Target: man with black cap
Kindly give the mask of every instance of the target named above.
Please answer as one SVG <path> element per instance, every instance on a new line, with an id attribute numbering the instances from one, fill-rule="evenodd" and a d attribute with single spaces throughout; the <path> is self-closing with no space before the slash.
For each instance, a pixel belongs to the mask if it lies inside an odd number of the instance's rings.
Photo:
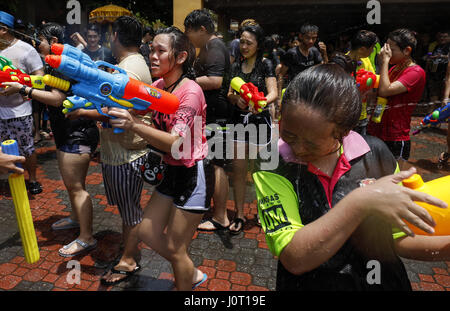
<path id="1" fill-rule="evenodd" d="M 18 142 L 20 154 L 26 158 L 25 167 L 29 174 L 29 188 L 30 194 L 38 194 L 42 192 L 42 188 L 36 177 L 36 173 L 37 159 L 34 146 L 33 133 L 33 123 L 32 108 L 30 98 L 30 92 L 26 95 L 25 90 L 21 90 L 19 94 L 13 94 L 0 85 L 0 141 L 13 139 Z M 28 74 L 39 75 L 44 75 L 42 60 L 36 50 L 30 45 L 16 38 L 13 31 L 14 27 L 14 17 L 4 11 L 0 11 L 0 56 L 3 56 L 11 60 L 13 65 Z"/>

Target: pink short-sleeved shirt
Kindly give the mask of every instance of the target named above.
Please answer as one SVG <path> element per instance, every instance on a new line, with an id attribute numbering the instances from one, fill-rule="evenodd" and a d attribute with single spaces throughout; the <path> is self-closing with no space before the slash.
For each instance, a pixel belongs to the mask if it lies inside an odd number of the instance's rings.
<path id="1" fill-rule="evenodd" d="M 171 153 L 167 153 L 164 157 L 164 162 L 170 165 L 192 167 L 196 162 L 205 158 L 208 153 L 208 146 L 205 134 L 206 112 L 206 103 L 202 88 L 194 81 L 188 80 L 172 93 L 180 100 L 180 105 L 177 111 L 173 114 L 168 115 L 158 112 L 154 112 L 153 117 L 153 122 L 156 128 L 183 138 L 183 144 L 179 144 L 175 143 Z M 161 89 L 165 87 L 163 79 L 159 79 L 151 85 Z"/>

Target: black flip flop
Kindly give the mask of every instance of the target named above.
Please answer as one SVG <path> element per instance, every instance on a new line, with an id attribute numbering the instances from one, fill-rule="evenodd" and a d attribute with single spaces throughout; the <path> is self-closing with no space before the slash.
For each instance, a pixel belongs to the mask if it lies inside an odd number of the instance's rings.
<path id="1" fill-rule="evenodd" d="M 115 281 L 111 282 L 104 280 L 106 279 L 101 279 L 101 284 L 107 286 L 112 286 L 120 283 L 126 280 L 131 276 L 141 269 L 141 266 L 137 265 L 133 271 L 128 271 L 118 270 L 113 267 L 109 271 L 113 274 L 118 274 L 125 275 L 125 277 Z"/>
<path id="2" fill-rule="evenodd" d="M 229 228 L 229 232 L 233 235 L 238 235 L 241 231 L 242 233 L 243 227 L 244 229 L 245 220 L 241 218 L 235 218 L 230 225 L 234 223 L 235 224 L 239 227 L 240 227 L 239 230 L 230 230 Z"/>
<path id="3" fill-rule="evenodd" d="M 216 221 L 212 220 L 214 219 L 209 219 L 209 220 L 213 225 L 216 228 L 214 229 L 205 229 L 197 228 L 198 231 L 208 232 L 212 232 L 221 230 L 222 231 L 228 229 L 231 224 L 227 227 L 222 225 Z"/>

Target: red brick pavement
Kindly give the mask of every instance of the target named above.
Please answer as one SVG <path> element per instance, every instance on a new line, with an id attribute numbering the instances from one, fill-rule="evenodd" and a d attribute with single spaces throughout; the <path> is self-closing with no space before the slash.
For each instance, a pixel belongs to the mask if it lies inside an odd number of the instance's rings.
<path id="1" fill-rule="evenodd" d="M 63 199 L 62 195 L 66 192 L 62 181 L 54 176 L 49 176 L 48 172 L 50 165 L 46 166 L 40 165 L 37 172 L 38 178 L 43 185 L 43 193 L 30 198 L 30 205 L 35 225 L 40 251 L 41 258 L 37 263 L 29 264 L 25 262 L 21 249 L 6 261 L 0 256 L 0 290 L 15 290 L 22 284 L 46 284 L 45 290 L 72 290 L 95 291 L 111 290 L 113 288 L 102 286 L 99 281 L 105 267 L 97 266 L 98 262 L 107 262 L 112 260 L 119 254 L 121 237 L 119 227 L 115 234 L 105 234 L 95 250 L 84 256 L 77 258 L 82 266 L 81 280 L 80 284 L 68 284 L 68 272 L 67 263 L 72 259 L 59 256 L 57 250 L 77 236 L 73 230 L 69 230 L 58 232 L 51 231 L 50 226 L 54 221 L 70 215 L 67 199 Z M 269 290 L 269 286 L 260 286 L 254 283 L 256 279 L 255 274 L 250 271 L 239 270 L 241 266 L 236 260 L 205 258 L 196 265 L 208 275 L 208 280 L 197 288 L 198 291 L 206 290 L 211 291 L 252 291 Z M 420 173 L 424 175 L 427 180 L 448 174 L 449 168 L 439 171 L 435 168 L 438 153 L 436 152 L 425 159 L 416 156 L 430 150 L 430 145 L 434 147 L 433 151 L 439 149 L 439 145 L 445 146 L 445 137 L 442 133 L 434 135 L 425 133 L 413 141 L 413 155 L 410 162 L 418 167 Z M 417 291 L 450 291 L 450 260 L 421 273 L 412 270 L 410 279 L 413 289 Z M 255 225 L 245 227 L 242 238 L 248 241 L 256 240 L 256 249 L 267 250 L 267 245 L 261 228 Z M 97 209 L 116 219 L 118 214 L 117 208 L 108 205 L 104 192 L 100 191 L 96 193 L 91 193 Z M 97 187 L 101 186 L 102 180 L 98 162 L 93 161 L 90 168 L 96 171 L 89 174 L 86 181 L 88 186 Z M 53 145 L 37 148 L 38 154 L 56 165 L 55 159 L 50 157 L 55 150 Z M 248 222 L 256 223 L 256 200 L 246 206 L 245 211 Z M 157 275 L 155 279 L 173 281 L 173 276 L 170 272 L 164 271 Z M 214 233 L 197 233 L 192 238 L 207 240 L 214 237 Z M 144 207 L 150 198 L 149 190 L 144 190 L 141 202 Z M 226 203 L 230 213 L 233 213 L 234 202 L 230 200 Z M 12 207 L 11 197 L 0 195 L 0 200 L 9 200 Z M 148 247 L 141 245 L 141 249 L 150 252 Z M 418 124 L 418 118 L 415 118 L 413 124 Z M 153 261 L 149 262 L 147 267 L 151 268 Z M 17 248 L 18 242 L 10 247 Z"/>

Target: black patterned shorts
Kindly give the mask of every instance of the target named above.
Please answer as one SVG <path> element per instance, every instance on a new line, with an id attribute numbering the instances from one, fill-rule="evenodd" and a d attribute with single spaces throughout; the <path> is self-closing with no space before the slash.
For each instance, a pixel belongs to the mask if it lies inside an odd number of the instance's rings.
<path id="1" fill-rule="evenodd" d="M 29 157 L 35 150 L 34 146 L 33 133 L 33 119 L 32 115 L 22 117 L 10 119 L 0 119 L 0 138 L 1 142 L 8 140 L 16 140 L 19 147 L 19 154 L 25 157 Z"/>

